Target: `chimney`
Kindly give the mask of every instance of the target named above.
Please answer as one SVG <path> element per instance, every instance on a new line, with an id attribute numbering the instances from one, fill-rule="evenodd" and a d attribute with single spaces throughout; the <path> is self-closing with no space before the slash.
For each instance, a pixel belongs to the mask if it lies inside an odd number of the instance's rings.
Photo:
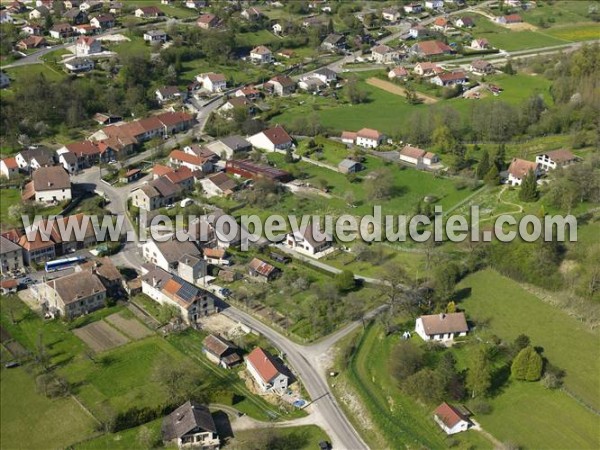
<path id="1" fill-rule="evenodd" d="M 152 281 L 152 286 L 155 287 L 157 286 L 157 282 L 156 277 L 153 276 Z"/>
<path id="2" fill-rule="evenodd" d="M 445 317 L 445 314 L 444 313 L 441 313 L 440 312 L 439 317 L 442 321 Z"/>

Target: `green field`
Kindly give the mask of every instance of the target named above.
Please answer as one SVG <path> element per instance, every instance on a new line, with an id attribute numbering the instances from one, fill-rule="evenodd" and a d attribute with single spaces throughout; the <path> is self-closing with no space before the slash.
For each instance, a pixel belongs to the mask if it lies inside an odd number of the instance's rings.
<path id="1" fill-rule="evenodd" d="M 501 338 L 510 341 L 520 334 L 527 334 L 534 345 L 543 347 L 545 355 L 551 363 L 566 371 L 565 387 L 597 410 L 600 409 L 600 385 L 597 378 L 600 371 L 600 361 L 598 357 L 600 346 L 597 332 L 591 332 L 576 320 L 525 291 L 517 283 L 490 270 L 486 270 L 470 276 L 460 283 L 459 289 L 471 288 L 471 295 L 461 303 L 470 319 L 481 321 L 490 318 L 489 328 Z"/>
<path id="2" fill-rule="evenodd" d="M 117 433 L 104 435 L 81 443 L 74 446 L 75 450 L 128 450 L 141 449 L 142 447 L 138 438 L 140 431 L 143 427 L 147 428 L 156 437 L 160 438 L 162 419 L 157 419 L 144 425 L 125 430 Z"/>
<path id="3" fill-rule="evenodd" d="M 17 204 L 21 202 L 21 192 L 17 189 L 0 189 L 0 225 L 10 225 L 13 221 L 9 217 L 8 213 L 10 206 Z"/>
<path id="4" fill-rule="evenodd" d="M 584 41 L 596 39 L 600 39 L 600 25 L 591 23 L 590 24 L 570 25 L 554 27 L 544 31 L 544 33 L 553 37 L 570 41 Z"/>
<path id="5" fill-rule="evenodd" d="M 566 24 L 573 24 L 579 22 L 590 21 L 587 16 L 590 6 L 598 3 L 594 1 L 577 0 L 579 1 L 554 1 L 550 4 L 538 2 L 537 6 L 521 13 L 521 15 L 525 21 L 539 27 L 541 18 L 550 28 Z"/>
<path id="6" fill-rule="evenodd" d="M 538 31 L 510 31 L 508 30 L 502 33 L 486 34 L 485 36 L 492 46 L 507 51 L 511 51 L 524 50 L 565 44 L 569 43 L 569 41 L 550 36 Z"/>
<path id="7" fill-rule="evenodd" d="M 314 425 L 303 426 L 284 428 L 270 428 L 249 430 L 237 432 L 231 442 L 232 448 L 254 448 L 247 445 L 256 442 L 256 435 L 268 433 L 271 437 L 271 442 L 268 448 L 293 448 L 296 450 L 310 450 L 318 448 L 319 442 L 324 441 L 329 441 L 327 434 L 320 428 Z"/>
<path id="8" fill-rule="evenodd" d="M 93 435 L 95 422 L 72 398 L 49 399 L 37 393 L 35 384 L 32 378 L 21 368 L 7 370 L 3 368 L 0 373 L 0 413 L 2 428 L 1 447 L 6 450 L 19 449 L 37 449 L 64 448 L 78 441 Z"/>

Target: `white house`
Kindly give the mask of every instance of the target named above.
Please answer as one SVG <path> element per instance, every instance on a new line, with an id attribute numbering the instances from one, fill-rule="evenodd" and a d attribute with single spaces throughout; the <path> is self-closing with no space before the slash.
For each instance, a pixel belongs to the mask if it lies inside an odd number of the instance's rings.
<path id="1" fill-rule="evenodd" d="M 444 4 L 443 0 L 429 0 L 425 1 L 425 8 L 428 9 L 435 10 L 443 8 Z"/>
<path id="2" fill-rule="evenodd" d="M 536 177 L 540 175 L 540 167 L 538 163 L 525 160 L 517 158 L 513 158 L 509 167 L 508 172 L 508 183 L 513 186 L 521 185 L 525 176 L 530 172 L 528 171 L 533 171 Z"/>
<path id="3" fill-rule="evenodd" d="M 396 8 L 384 8 L 382 11 L 382 16 L 383 20 L 389 21 L 391 22 L 395 22 L 399 20 L 401 16 L 399 10 Z"/>
<path id="4" fill-rule="evenodd" d="M 202 84 L 203 88 L 211 92 L 220 92 L 225 90 L 227 83 L 226 78 L 223 74 L 219 74 L 212 72 L 204 73 L 196 76 L 196 80 Z"/>
<path id="5" fill-rule="evenodd" d="M 383 143 L 385 139 L 385 135 L 377 130 L 367 128 L 363 128 L 357 132 L 356 140 L 356 144 L 363 147 L 368 148 L 376 148 Z"/>
<path id="6" fill-rule="evenodd" d="M 456 408 L 445 402 L 435 409 L 433 416 L 435 421 L 446 434 L 450 435 L 467 430 L 472 424 L 468 417 L 462 413 Z"/>
<path id="7" fill-rule="evenodd" d="M 180 258 L 184 255 L 188 255 L 194 257 L 200 257 L 200 251 L 191 241 L 187 241 L 174 239 L 170 239 L 162 242 L 151 240 L 146 241 L 142 246 L 142 254 L 145 261 L 155 265 L 168 272 L 177 269 Z"/>
<path id="8" fill-rule="evenodd" d="M 406 162 L 410 164 L 414 164 L 418 168 L 423 168 L 428 167 L 440 161 L 436 153 L 428 152 L 419 148 L 406 145 L 400 152 L 399 156 L 401 161 Z"/>
<path id="9" fill-rule="evenodd" d="M 468 331 L 468 327 L 464 313 L 457 313 L 426 315 L 422 316 L 416 319 L 415 332 L 425 341 L 433 340 L 445 342 L 450 341 L 459 336 L 466 336 Z"/>
<path id="10" fill-rule="evenodd" d="M 561 150 L 556 150 L 537 155 L 536 158 L 536 163 L 538 163 L 541 170 L 546 171 L 555 169 L 558 167 L 565 167 L 577 161 L 576 157 L 573 153 L 568 150 L 564 149 L 559 149 Z"/>
<path id="11" fill-rule="evenodd" d="M 10 12 L 6 11 L 0 11 L 0 24 L 10 24 L 14 23 L 14 19 Z"/>
<path id="12" fill-rule="evenodd" d="M 60 165 L 62 165 L 65 170 L 71 175 L 76 174 L 79 169 L 78 158 L 74 153 L 65 150 L 64 152 L 60 152 L 58 159 Z"/>
<path id="13" fill-rule="evenodd" d="M 180 89 L 176 86 L 164 86 L 159 88 L 155 91 L 155 95 L 158 101 L 162 103 L 172 100 L 181 96 Z"/>
<path id="14" fill-rule="evenodd" d="M 273 60 L 273 56 L 271 50 L 264 46 L 260 45 L 252 49 L 250 53 L 250 59 L 253 63 L 260 64 L 271 63 Z"/>
<path id="15" fill-rule="evenodd" d="M 411 4 L 404 5 L 403 8 L 406 14 L 413 14 L 420 13 L 422 10 L 422 4 L 418 3 L 409 3 Z"/>
<path id="16" fill-rule="evenodd" d="M 285 374 L 286 370 L 270 353 L 257 346 L 246 358 L 246 368 L 263 392 L 273 392 L 283 394 L 288 387 L 289 377 Z"/>
<path id="17" fill-rule="evenodd" d="M 399 52 L 384 44 L 381 44 L 376 46 L 371 49 L 371 53 L 373 61 L 377 63 L 384 64 L 392 63 L 398 59 L 399 55 Z"/>
<path id="18" fill-rule="evenodd" d="M 283 32 L 283 28 L 281 24 L 277 23 L 273 25 L 272 28 L 274 34 L 279 35 Z"/>
<path id="19" fill-rule="evenodd" d="M 164 443 L 170 443 L 179 448 L 196 448 L 206 450 L 218 450 L 221 444 L 211 412 L 208 407 L 197 403 L 193 401 L 188 401 L 176 409 L 168 416 L 164 418 L 162 426 L 162 438 Z"/>
<path id="20" fill-rule="evenodd" d="M 473 39 L 471 43 L 470 47 L 475 50 L 485 50 L 490 48 L 490 45 L 487 39 L 483 38 L 479 38 L 481 39 Z"/>
<path id="21" fill-rule="evenodd" d="M 294 231 L 286 235 L 284 242 L 285 246 L 299 253 L 314 257 L 332 247 L 332 237 L 322 232 L 319 232 L 320 235 L 315 236 L 315 231 L 312 224 L 309 224 L 302 229 Z"/>
<path id="22" fill-rule="evenodd" d="M 287 150 L 293 146 L 293 140 L 283 127 L 277 125 L 277 126 L 267 129 L 247 138 L 248 141 L 256 148 L 273 152 L 277 150 Z"/>
<path id="23" fill-rule="evenodd" d="M 213 165 L 209 158 L 205 158 L 176 149 L 169 154 L 169 164 L 173 167 L 186 167 L 192 171 L 200 171 L 204 173 L 211 172 L 213 168 Z"/>
<path id="24" fill-rule="evenodd" d="M 76 42 L 76 52 L 77 56 L 86 56 L 97 53 L 101 52 L 101 43 L 92 37 L 80 36 Z"/>
<path id="25" fill-rule="evenodd" d="M 19 167 L 15 157 L 8 157 L 0 160 L 0 176 L 10 179 L 19 173 Z"/>
<path id="26" fill-rule="evenodd" d="M 467 77 L 464 71 L 456 71 L 454 72 L 450 72 L 442 73 L 434 77 L 429 81 L 434 84 L 443 87 L 453 86 L 467 83 Z"/>
<path id="27" fill-rule="evenodd" d="M 152 43 L 159 42 L 163 42 L 163 43 L 167 41 L 167 34 L 165 31 L 161 30 L 149 30 L 145 32 L 144 31 L 143 37 L 144 41 Z"/>
<path id="28" fill-rule="evenodd" d="M 65 62 L 65 68 L 72 72 L 87 72 L 93 70 L 95 66 L 94 61 L 88 58 L 74 58 Z"/>
<path id="29" fill-rule="evenodd" d="M 404 79 L 408 78 L 409 74 L 407 70 L 403 67 L 399 66 L 392 69 L 388 72 L 388 78 L 393 79 L 399 78 L 400 79 Z"/>
<path id="30" fill-rule="evenodd" d="M 50 167 L 39 167 L 32 175 L 32 181 L 25 186 L 22 196 L 23 200 L 35 200 L 36 202 L 51 203 L 59 202 L 72 199 L 71 188 L 71 184 L 69 175 L 62 166 L 52 166 Z"/>

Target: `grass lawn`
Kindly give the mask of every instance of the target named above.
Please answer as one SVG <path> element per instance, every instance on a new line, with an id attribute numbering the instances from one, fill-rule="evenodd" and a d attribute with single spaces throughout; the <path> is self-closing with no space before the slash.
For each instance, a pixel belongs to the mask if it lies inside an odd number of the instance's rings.
<path id="1" fill-rule="evenodd" d="M 490 401 L 492 408 L 492 413 L 488 415 L 479 415 L 475 418 L 482 424 L 483 428 L 490 432 L 498 439 L 503 442 L 514 442 L 526 449 L 595 449 L 600 448 L 600 436 L 598 432 L 599 418 L 561 391 L 546 390 L 540 383 L 514 382 L 504 389 L 502 393 Z"/>
<path id="2" fill-rule="evenodd" d="M 583 23 L 579 25 L 569 25 L 553 27 L 544 31 L 544 33 L 553 37 L 570 41 L 583 41 L 595 39 L 600 39 L 600 29 L 598 24 L 590 23 Z"/>
<path id="3" fill-rule="evenodd" d="M 255 441 L 255 436 L 258 434 L 268 433 L 282 448 L 293 448 L 297 450 L 309 450 L 318 448 L 319 441 L 330 441 L 327 435 L 320 427 L 313 425 L 284 428 L 270 428 L 249 430 L 237 432 L 231 442 L 235 448 L 255 448 L 253 447 L 246 447 L 246 445 Z M 280 448 L 276 443 L 272 448 Z"/>
<path id="4" fill-rule="evenodd" d="M 9 225 L 13 222 L 8 213 L 10 206 L 17 204 L 21 202 L 21 192 L 17 189 L 0 189 L 0 225 Z"/>
<path id="5" fill-rule="evenodd" d="M 65 72 L 58 71 L 45 64 L 32 64 L 34 65 L 19 66 L 6 69 L 5 71 L 9 76 L 15 85 L 22 84 L 27 84 L 32 76 L 42 74 L 50 81 L 58 81 L 67 76 Z"/>
<path id="6" fill-rule="evenodd" d="M 492 46 L 507 51 L 511 51 L 524 50 L 559 45 L 569 43 L 569 41 L 548 35 L 541 31 L 511 31 L 507 30 L 503 33 L 486 34 L 486 37 Z"/>
<path id="7" fill-rule="evenodd" d="M 541 18 L 551 28 L 562 25 L 569 24 L 573 24 L 579 22 L 590 21 L 587 16 L 589 7 L 598 3 L 593 1 L 577 0 L 579 1 L 554 1 L 551 5 L 538 2 L 537 7 L 529 9 L 520 13 L 525 21 L 539 27 Z"/>
<path id="8" fill-rule="evenodd" d="M 132 428 L 116 433 L 106 434 L 94 439 L 86 441 L 74 446 L 75 450 L 129 450 L 141 448 L 138 438 L 140 431 L 140 429 L 144 427 L 150 430 L 153 435 L 160 437 L 161 430 L 162 418 L 158 419 L 140 426 Z"/>
<path id="9" fill-rule="evenodd" d="M 32 378 L 21 368 L 7 370 L 2 368 L 0 378 L 0 390 L 1 443 L 2 449 L 20 449 L 65 448 L 74 443 L 90 436 L 94 433 L 95 421 L 70 397 L 65 398 L 49 399 L 37 393 L 35 384 Z"/>
<path id="10" fill-rule="evenodd" d="M 151 51 L 151 46 L 146 43 L 141 36 L 135 36 L 128 33 L 123 34 L 131 40 L 112 44 L 108 41 L 104 42 L 108 50 L 118 53 L 120 57 L 127 57 L 146 53 L 148 55 Z"/>
<path id="11" fill-rule="evenodd" d="M 471 294 L 460 304 L 470 318 L 476 321 L 481 321 L 490 318 L 489 326 L 493 333 L 510 342 L 520 334 L 529 335 L 533 345 L 544 347 L 543 353 L 551 363 L 566 371 L 565 387 L 597 410 L 600 409 L 600 385 L 597 380 L 600 369 L 600 361 L 597 356 L 600 350 L 600 343 L 597 332 L 593 333 L 574 319 L 522 289 L 517 283 L 490 270 L 484 270 L 468 277 L 460 283 L 459 289 L 471 289 Z"/>

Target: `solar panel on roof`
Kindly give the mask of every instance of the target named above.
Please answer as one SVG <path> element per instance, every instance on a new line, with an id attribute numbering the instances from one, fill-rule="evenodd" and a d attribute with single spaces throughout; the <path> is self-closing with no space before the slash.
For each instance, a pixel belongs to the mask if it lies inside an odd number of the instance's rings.
<path id="1" fill-rule="evenodd" d="M 184 300 L 189 302 L 193 300 L 199 293 L 199 289 L 177 276 L 173 275 L 173 279 L 182 286 L 177 292 L 177 295 Z"/>

